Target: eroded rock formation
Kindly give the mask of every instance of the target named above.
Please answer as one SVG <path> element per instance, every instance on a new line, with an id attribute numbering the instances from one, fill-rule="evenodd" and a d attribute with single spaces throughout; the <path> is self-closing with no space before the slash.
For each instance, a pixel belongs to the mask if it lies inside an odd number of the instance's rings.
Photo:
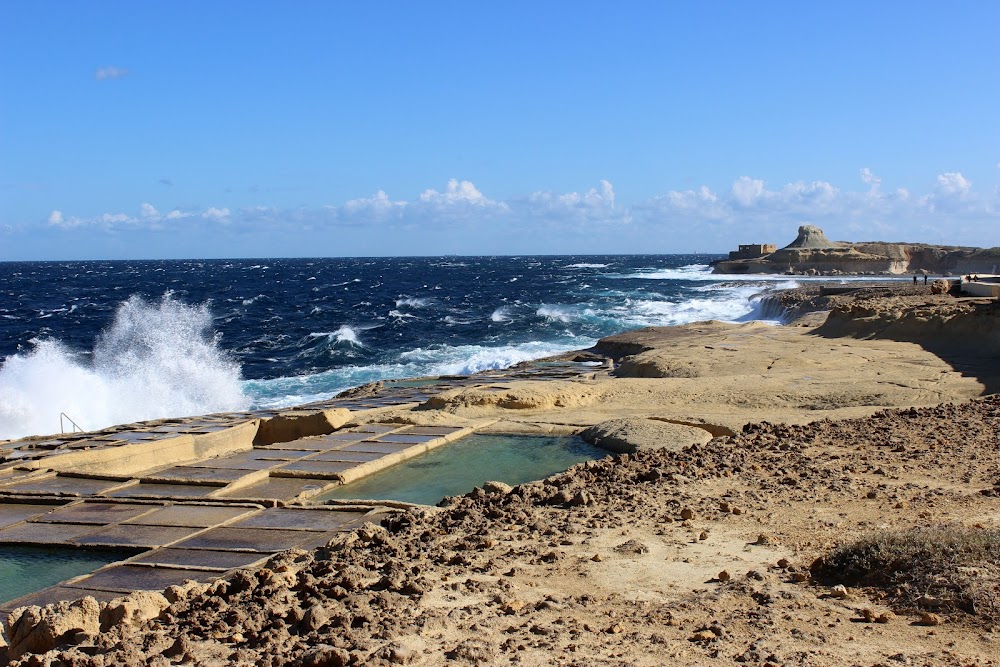
<path id="1" fill-rule="evenodd" d="M 725 260 L 714 263 L 714 272 L 723 274 L 776 273 L 833 275 L 844 274 L 864 274 L 869 275 L 919 273 L 943 274 L 994 273 L 1000 268 L 1000 248 L 989 249 L 906 243 L 867 242 L 851 243 L 830 241 L 820 228 L 810 225 L 799 226 L 797 238 L 790 244 L 768 255 L 756 259 Z"/>

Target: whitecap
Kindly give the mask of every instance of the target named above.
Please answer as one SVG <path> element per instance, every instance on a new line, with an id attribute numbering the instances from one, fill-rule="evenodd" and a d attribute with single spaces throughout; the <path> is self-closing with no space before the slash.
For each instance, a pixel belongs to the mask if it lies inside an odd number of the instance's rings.
<path id="1" fill-rule="evenodd" d="M 409 297 L 400 297 L 395 302 L 396 308 L 407 306 L 413 308 L 423 308 L 428 306 L 432 303 L 432 299 Z"/>
<path id="2" fill-rule="evenodd" d="M 492 322 L 512 322 L 513 318 L 510 313 L 510 309 L 505 305 L 494 310 L 490 318 Z"/>

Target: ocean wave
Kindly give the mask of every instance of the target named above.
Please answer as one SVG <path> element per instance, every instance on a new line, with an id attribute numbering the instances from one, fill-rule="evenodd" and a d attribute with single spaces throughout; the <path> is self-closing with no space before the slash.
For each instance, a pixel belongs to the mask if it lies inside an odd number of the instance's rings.
<path id="1" fill-rule="evenodd" d="M 595 310 L 589 307 L 558 305 L 550 305 L 544 304 L 536 310 L 536 315 L 552 322 L 569 323 L 583 321 L 594 318 L 598 314 Z"/>
<path id="2" fill-rule="evenodd" d="M 432 304 L 433 300 L 428 298 L 406 297 L 400 297 L 394 302 L 397 308 L 406 306 L 413 308 L 423 308 Z"/>
<path id="3" fill-rule="evenodd" d="M 574 264 L 567 265 L 563 268 L 590 268 L 594 269 L 607 268 L 610 264 L 592 263 L 578 263 Z"/>
<path id="4" fill-rule="evenodd" d="M 513 318 L 510 312 L 510 308 L 505 305 L 494 310 L 490 317 L 491 321 L 496 322 L 512 322 Z"/>
<path id="5" fill-rule="evenodd" d="M 92 430 L 116 424 L 166 417 L 175 417 L 244 409 L 250 402 L 241 389 L 240 366 L 218 347 L 218 338 L 211 333 L 212 318 L 207 305 L 191 306 L 176 300 L 168 293 L 157 303 L 149 303 L 135 295 L 119 306 L 112 323 L 96 340 L 90 357 L 73 351 L 55 339 L 33 340 L 33 350 L 8 356 L 0 367 L 0 437 L 10 438 L 58 432 L 60 411 L 67 414 L 85 429 Z"/>
<path id="6" fill-rule="evenodd" d="M 499 346 L 460 345 L 456 346 L 443 345 L 415 349 L 402 353 L 394 363 L 348 366 L 313 374 L 264 380 L 248 380 L 244 382 L 244 391 L 253 398 L 253 407 L 274 409 L 327 399 L 341 391 L 373 381 L 444 375 L 466 375 L 481 371 L 505 368 L 523 362 L 593 345 L 596 339 L 578 337 L 564 343 L 539 341 Z"/>
<path id="7" fill-rule="evenodd" d="M 624 274 L 607 274 L 607 278 L 624 279 L 669 280 L 719 280 L 718 274 L 712 274 L 710 266 L 706 264 L 693 264 L 669 269 L 658 269 L 652 268 L 639 270 L 635 272 Z"/>
<path id="8" fill-rule="evenodd" d="M 309 338 L 324 338 L 334 344 L 344 344 L 355 347 L 364 347 L 358 336 L 358 330 L 365 329 L 361 327 L 356 328 L 348 325 L 342 325 L 336 331 L 330 332 L 315 332 L 308 334 Z"/>

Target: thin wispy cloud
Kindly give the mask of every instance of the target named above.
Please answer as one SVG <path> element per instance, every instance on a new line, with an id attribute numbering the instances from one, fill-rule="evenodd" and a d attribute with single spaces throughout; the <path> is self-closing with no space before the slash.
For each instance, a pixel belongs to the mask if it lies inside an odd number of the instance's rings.
<path id="1" fill-rule="evenodd" d="M 114 66 L 109 66 L 97 69 L 94 76 L 96 80 L 101 81 L 119 79 L 129 75 L 131 71 L 125 68 Z"/>

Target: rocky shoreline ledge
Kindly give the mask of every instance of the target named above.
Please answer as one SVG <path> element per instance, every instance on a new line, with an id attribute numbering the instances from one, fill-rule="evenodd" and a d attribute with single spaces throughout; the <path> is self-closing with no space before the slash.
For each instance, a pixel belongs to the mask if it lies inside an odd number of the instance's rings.
<path id="1" fill-rule="evenodd" d="M 993 395 L 998 368 L 996 306 L 982 299 L 928 303 L 926 295 L 860 296 L 834 303 L 823 326 L 779 327 L 711 323 L 638 331 L 605 339 L 582 358 L 613 358 L 614 375 L 465 385 L 438 393 L 420 406 L 381 410 L 377 420 L 397 424 L 473 423 L 489 417 L 498 432 L 579 432 L 625 453 L 574 467 L 561 475 L 513 488 L 493 482 L 435 508 L 404 509 L 341 535 L 316 551 L 288 551 L 264 565 L 211 583 L 183 585 L 103 603 L 92 599 L 15 610 L 7 621 L 12 665 L 140 665 L 567 664 L 648 665 L 673 664 L 997 664 L 1000 653 L 1000 540 L 995 505 L 1000 489 L 1000 401 Z M 938 562 L 919 548 L 891 568 L 872 555 L 846 561 L 859 538 L 891 545 L 929 542 L 913 529 L 933 530 L 948 554 Z M 940 564 L 936 570 L 918 578 L 917 562 Z M 957 330 L 954 359 L 940 351 Z"/>

